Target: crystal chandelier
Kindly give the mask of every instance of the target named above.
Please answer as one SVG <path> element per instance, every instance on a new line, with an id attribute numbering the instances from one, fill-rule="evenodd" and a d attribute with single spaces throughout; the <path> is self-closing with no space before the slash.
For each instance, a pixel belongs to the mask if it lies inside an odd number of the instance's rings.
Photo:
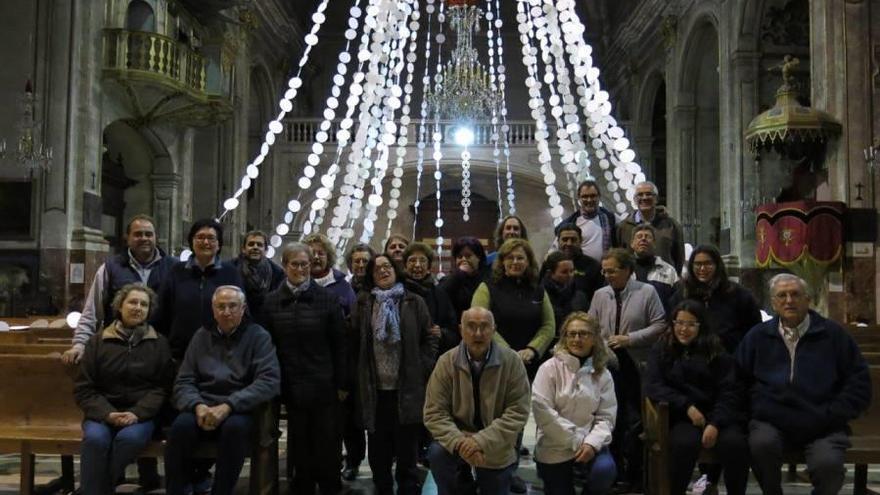
<path id="1" fill-rule="evenodd" d="M 38 122 L 34 119 L 35 109 L 35 99 L 31 81 L 27 80 L 24 95 L 20 98 L 21 116 L 18 125 L 20 133 L 17 139 L 17 149 L 14 153 L 8 152 L 6 140 L 0 141 L 0 159 L 9 156 L 22 167 L 29 171 L 29 175 L 33 177 L 41 172 L 48 172 L 53 158 L 53 152 L 51 147 L 46 146 L 42 143 L 37 141 Z"/>
<path id="2" fill-rule="evenodd" d="M 475 6 L 476 0 L 448 0 L 450 26 L 457 34 L 457 43 L 449 61 L 444 66 L 433 89 L 427 88 L 426 97 L 431 109 L 445 119 L 460 121 L 472 121 L 488 119 L 501 100 L 499 92 L 490 81 L 489 74 L 478 61 L 477 52 L 473 46 L 473 34 L 479 30 L 479 22 L 483 14 L 482 10 Z"/>

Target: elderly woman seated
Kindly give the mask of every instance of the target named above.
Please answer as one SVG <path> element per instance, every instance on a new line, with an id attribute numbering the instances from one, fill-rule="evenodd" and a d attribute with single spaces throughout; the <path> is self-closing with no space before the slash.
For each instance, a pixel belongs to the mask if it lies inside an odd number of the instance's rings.
<path id="1" fill-rule="evenodd" d="M 156 418 L 167 396 L 173 374 L 173 366 L 168 341 L 146 322 L 154 306 L 156 297 L 152 290 L 140 284 L 127 284 L 118 291 L 112 303 L 117 318 L 101 332 L 93 336 L 86 345 L 75 387 L 75 398 L 85 417 L 83 424 L 83 441 L 81 445 L 81 491 L 88 494 L 113 494 L 113 484 L 124 472 L 126 466 L 135 460 L 153 436 Z"/>

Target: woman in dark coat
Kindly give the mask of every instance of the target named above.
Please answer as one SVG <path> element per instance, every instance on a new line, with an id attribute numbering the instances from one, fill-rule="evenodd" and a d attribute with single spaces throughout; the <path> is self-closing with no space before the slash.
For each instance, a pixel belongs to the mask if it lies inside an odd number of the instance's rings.
<path id="1" fill-rule="evenodd" d="M 404 261 L 405 277 L 404 285 L 407 290 L 421 296 L 427 304 L 432 322 L 432 333 L 439 339 L 438 348 L 438 355 L 458 345 L 461 339 L 453 307 L 446 292 L 437 285 L 436 279 L 431 270 L 436 257 L 433 249 L 426 244 L 419 242 L 413 242 L 406 249 L 403 256 Z"/>
<path id="2" fill-rule="evenodd" d="M 352 319 L 352 324 L 358 331 L 358 340 L 354 343 L 358 378 L 357 394 L 364 425 L 368 433 L 368 458 L 376 493 L 380 495 L 391 495 L 393 491 L 392 464 L 396 461 L 397 494 L 408 495 L 421 493 L 416 467 L 419 436 L 423 421 L 422 413 L 427 381 L 436 360 L 437 339 L 431 331 L 431 320 L 427 306 L 422 298 L 406 290 L 402 282 L 404 275 L 388 255 L 380 254 L 369 261 L 365 277 L 365 285 L 371 290 L 360 294 Z"/>
<path id="3" fill-rule="evenodd" d="M 705 304 L 710 324 L 727 352 L 732 355 L 741 340 L 750 329 L 762 321 L 760 307 L 751 292 L 729 279 L 720 253 L 716 247 L 709 245 L 700 245 L 694 249 L 687 263 L 687 273 L 668 303 L 672 308 L 685 299 L 692 299 Z"/>
<path id="4" fill-rule="evenodd" d="M 678 495 L 685 493 L 701 448 L 714 449 L 724 469 L 727 492 L 732 495 L 744 495 L 748 477 L 748 446 L 745 431 L 745 419 L 740 407 L 741 391 L 735 376 L 734 360 L 724 349 L 712 328 L 705 307 L 697 301 L 686 300 L 676 306 L 671 313 L 670 328 L 655 345 L 646 372 L 646 395 L 655 402 L 668 402 L 670 415 L 670 466 L 671 494 Z"/>
<path id="5" fill-rule="evenodd" d="M 453 259 L 453 271 L 440 281 L 440 287 L 446 292 L 455 312 L 455 321 L 460 324 L 462 312 L 470 308 L 473 295 L 477 288 L 489 274 L 489 268 L 486 262 L 486 253 L 480 241 L 473 237 L 459 237 L 454 242 L 451 250 Z"/>
<path id="6" fill-rule="evenodd" d="M 146 322 L 157 298 L 152 290 L 140 284 L 127 284 L 116 293 L 112 306 L 118 317 L 101 332 L 91 337 L 85 349 L 74 391 L 76 402 L 84 414 L 81 454 L 81 489 L 84 494 L 114 494 L 114 481 L 124 474 L 125 467 L 135 460 L 151 439 L 155 428 L 155 420 L 169 392 L 174 371 L 168 341 Z"/>

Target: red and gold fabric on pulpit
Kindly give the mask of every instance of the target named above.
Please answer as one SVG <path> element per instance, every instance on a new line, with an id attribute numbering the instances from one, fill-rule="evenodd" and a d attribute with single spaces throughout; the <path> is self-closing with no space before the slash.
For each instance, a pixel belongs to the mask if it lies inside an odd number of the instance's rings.
<path id="1" fill-rule="evenodd" d="M 774 262 L 786 268 L 803 267 L 819 268 L 833 264 L 841 258 L 844 244 L 844 227 L 843 218 L 846 204 L 838 202 L 796 201 L 784 203 L 774 203 L 762 205 L 757 208 L 756 233 L 756 260 L 758 265 L 764 269 Z"/>

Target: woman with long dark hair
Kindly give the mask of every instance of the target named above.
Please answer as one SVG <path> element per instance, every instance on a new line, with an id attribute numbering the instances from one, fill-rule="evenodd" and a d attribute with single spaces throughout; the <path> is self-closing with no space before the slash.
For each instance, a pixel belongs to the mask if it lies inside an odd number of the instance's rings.
<path id="1" fill-rule="evenodd" d="M 477 288 L 488 275 L 488 269 L 485 250 L 479 240 L 474 237 L 463 236 L 456 239 L 452 246 L 453 270 L 441 280 L 440 287 L 446 292 L 455 312 L 455 322 L 460 323 L 462 313 L 471 307 L 473 295 Z"/>
<path id="2" fill-rule="evenodd" d="M 711 245 L 700 245 L 694 249 L 687 263 L 687 274 L 670 300 L 670 306 L 674 306 L 686 299 L 692 299 L 700 302 L 706 307 L 709 320 L 715 333 L 720 339 L 723 346 L 728 353 L 733 354 L 738 344 L 750 329 L 762 321 L 760 307 L 751 292 L 729 279 L 720 253 L 716 247 Z"/>
<path id="3" fill-rule="evenodd" d="M 748 447 L 744 426 L 744 416 L 740 410 L 739 401 L 741 392 L 736 379 L 733 359 L 726 351 L 714 332 L 704 304 L 693 300 L 684 300 L 671 311 L 670 327 L 653 348 L 646 373 L 646 395 L 655 402 L 668 402 L 670 415 L 670 466 L 671 494 L 678 495 L 685 493 L 701 449 L 714 449 L 724 470 L 724 477 L 728 495 L 741 495 L 745 493 L 748 475 Z"/>

